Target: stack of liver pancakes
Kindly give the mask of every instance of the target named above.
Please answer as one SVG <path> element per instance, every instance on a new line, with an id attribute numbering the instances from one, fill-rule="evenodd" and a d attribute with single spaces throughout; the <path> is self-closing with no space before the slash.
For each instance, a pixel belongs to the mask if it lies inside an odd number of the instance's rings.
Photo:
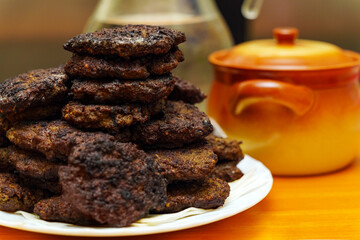
<path id="1" fill-rule="evenodd" d="M 194 104 L 202 101 L 206 96 L 196 87 L 170 73 L 184 58 L 177 45 L 185 41 L 185 35 L 178 31 L 156 26 L 136 25 L 127 25 L 119 28 L 104 29 L 97 32 L 81 34 L 71 39 L 64 45 L 65 49 L 74 53 L 66 65 L 55 68 L 34 70 L 6 80 L 0 84 L 0 184 L 0 210 L 12 212 L 19 210 L 33 212 L 45 220 L 58 221 L 82 225 L 126 226 L 150 213 L 163 213 L 176 212 L 189 207 L 216 208 L 223 205 L 230 192 L 229 182 L 240 178 L 242 174 L 236 166 L 243 157 L 238 141 L 212 136 L 213 128 L 206 114 L 198 110 Z"/>

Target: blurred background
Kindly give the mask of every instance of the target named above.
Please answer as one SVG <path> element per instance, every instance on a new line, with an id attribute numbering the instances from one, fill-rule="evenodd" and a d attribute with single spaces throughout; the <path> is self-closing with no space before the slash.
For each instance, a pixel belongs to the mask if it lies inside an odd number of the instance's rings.
<path id="1" fill-rule="evenodd" d="M 69 38 L 82 32 L 89 18 L 95 9 L 98 0 L 64 0 L 60 1 L 54 0 L 0 0 L 0 81 L 31 69 L 55 66 L 65 62 L 71 55 L 61 47 Z M 354 0 L 268 0 L 264 0 L 259 16 L 254 20 L 245 19 L 241 13 L 242 0 L 217 0 L 216 4 L 223 15 L 232 33 L 235 44 L 247 40 L 272 37 L 272 28 L 280 26 L 293 26 L 300 29 L 300 38 L 318 40 L 333 43 L 343 48 L 360 52 L 360 0 Z"/>

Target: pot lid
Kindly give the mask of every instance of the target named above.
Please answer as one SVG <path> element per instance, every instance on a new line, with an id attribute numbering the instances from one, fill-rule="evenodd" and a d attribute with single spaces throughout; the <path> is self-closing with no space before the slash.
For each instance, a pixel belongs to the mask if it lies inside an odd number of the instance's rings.
<path id="1" fill-rule="evenodd" d="M 215 52 L 210 55 L 209 60 L 212 63 L 219 66 L 246 69 L 277 70 L 312 70 L 340 68 L 348 66 L 359 65 L 360 55 L 354 52 L 343 50 L 335 45 L 323 42 L 307 40 L 297 39 L 298 33 L 298 29 L 294 28 L 275 28 L 273 31 L 274 39 L 260 40 L 256 40 L 247 42 L 237 45 L 230 49 Z"/>

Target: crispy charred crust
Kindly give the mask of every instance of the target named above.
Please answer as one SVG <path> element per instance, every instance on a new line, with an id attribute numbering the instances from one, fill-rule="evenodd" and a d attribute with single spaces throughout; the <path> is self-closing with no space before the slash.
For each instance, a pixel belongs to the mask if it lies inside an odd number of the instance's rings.
<path id="1" fill-rule="evenodd" d="M 5 147 L 9 145 L 10 143 L 8 139 L 6 137 L 6 132 L 10 127 L 10 123 L 4 116 L 0 114 L 0 147 Z"/>
<path id="2" fill-rule="evenodd" d="M 130 128 L 124 128 L 120 129 L 118 132 L 110 134 L 113 135 L 116 140 L 116 141 L 124 143 L 131 142 L 132 140 L 132 134 Z"/>
<path id="3" fill-rule="evenodd" d="M 138 123 L 143 123 L 150 119 L 151 116 L 157 114 L 162 110 L 166 100 L 162 100 L 150 105 L 132 104 L 125 104 L 116 106 L 108 105 L 86 105 L 79 103 L 71 102 L 64 107 L 62 111 L 63 115 L 63 119 L 71 124 L 81 128 L 92 129 L 100 129 L 115 133 L 119 131 L 123 128 Z"/>
<path id="4" fill-rule="evenodd" d="M 12 125 L 13 126 L 22 121 L 44 120 L 51 119 L 58 117 L 61 117 L 61 110 L 63 106 L 61 105 L 49 105 L 51 106 L 43 107 L 35 107 L 27 109 L 22 112 L 18 113 L 11 113 L 5 116 L 0 114 L 0 146 L 5 146 L 9 145 L 9 141 L 6 137 L 6 131 L 10 129 Z"/>
<path id="5" fill-rule="evenodd" d="M 35 151 L 41 153 L 45 155 L 47 159 L 51 160 L 55 160 L 57 158 L 61 159 L 66 160 L 68 155 L 70 151 L 70 146 L 72 147 L 74 143 L 70 135 L 80 135 L 80 131 L 63 121 L 55 120 L 57 121 L 24 122 L 26 123 L 19 124 L 13 127 L 7 131 L 7 136 L 11 142 L 20 148 L 26 150 Z M 62 142 L 64 145 L 60 146 Z"/>
<path id="6" fill-rule="evenodd" d="M 61 116 L 61 110 L 63 106 L 64 105 L 58 104 L 53 104 L 55 105 L 50 105 L 30 108 L 20 113 L 6 115 L 6 119 L 10 122 L 9 126 L 13 125 L 18 122 L 23 121 L 34 121 L 51 119 L 56 118 Z"/>
<path id="7" fill-rule="evenodd" d="M 52 103 L 62 101 L 68 95 L 68 89 L 66 85 L 68 78 L 64 72 L 62 66 L 57 68 L 43 69 L 33 70 L 28 72 L 6 80 L 0 84 L 0 113 L 5 115 L 12 114 L 16 114 L 24 111 L 30 108 L 47 105 L 47 106 Z"/>
<path id="8" fill-rule="evenodd" d="M 9 121 L 4 115 L 0 114 L 0 136 L 4 136 L 6 135 L 6 131 L 10 128 L 10 123 Z"/>
<path id="9" fill-rule="evenodd" d="M 228 161 L 230 162 L 220 162 L 216 164 L 214 172 L 213 171 L 212 176 L 219 178 L 225 181 L 230 182 L 240 179 L 243 175 L 243 174 L 239 168 L 237 167 L 237 163 L 232 161 Z"/>
<path id="10" fill-rule="evenodd" d="M 156 76 L 158 77 L 153 76 L 145 80 L 141 80 L 123 81 L 115 79 L 115 80 L 100 81 L 94 80 L 75 80 L 72 85 L 71 92 L 73 99 L 85 103 L 115 104 L 128 103 L 152 103 L 168 96 L 173 89 L 175 81 L 172 75 L 171 75 Z"/>
<path id="11" fill-rule="evenodd" d="M 15 171 L 19 175 L 18 177 L 19 183 L 25 186 L 37 189 L 42 189 L 47 190 L 53 193 L 61 194 L 61 186 L 58 182 L 58 169 L 61 163 L 50 162 L 42 156 L 38 154 L 18 149 L 14 146 L 10 146 L 6 148 L 0 148 L 0 169 L 5 169 L 6 173 L 7 172 Z"/>
<path id="12" fill-rule="evenodd" d="M 125 25 L 125 26 L 114 28 L 103 29 L 93 33 L 85 33 L 72 38 L 63 46 L 67 50 L 76 53 L 92 55 L 116 55 L 124 58 L 144 56 L 150 54 L 163 54 L 168 52 L 172 48 L 186 40 L 185 35 L 178 31 L 158 26 L 140 25 Z"/>
<path id="13" fill-rule="evenodd" d="M 185 147 L 176 149 L 160 149 L 149 151 L 148 154 L 155 159 L 160 166 L 164 169 L 165 173 L 165 177 L 169 182 L 178 181 L 183 181 L 202 180 L 208 177 L 212 172 L 215 168 L 215 165 L 217 161 L 217 157 L 209 147 L 209 146 L 202 144 L 197 144 Z"/>
<path id="14" fill-rule="evenodd" d="M 151 75 L 162 75 L 168 73 L 172 70 L 176 68 L 179 63 L 184 61 L 184 56 L 181 50 L 179 50 L 176 46 L 176 48 L 161 56 L 157 55 L 153 56 L 150 56 L 146 59 L 147 63 L 147 69 Z"/>
<path id="15" fill-rule="evenodd" d="M 170 95 L 168 97 L 169 100 L 173 100 L 176 101 L 181 100 L 187 103 L 193 104 L 202 102 L 206 97 L 206 95 L 197 87 L 191 83 L 184 80 L 178 77 L 174 77 L 176 81 L 174 88 Z"/>
<path id="16" fill-rule="evenodd" d="M 153 212 L 165 213 L 169 213 L 176 212 L 180 211 L 189 207 L 194 207 L 206 209 L 211 209 L 219 207 L 223 205 L 226 199 L 230 193 L 230 188 L 227 182 L 217 178 L 211 177 L 206 180 L 202 182 L 180 182 L 173 184 L 168 185 L 167 191 L 168 199 L 165 207 Z"/>
<path id="17" fill-rule="evenodd" d="M 5 147 L 9 145 L 10 143 L 10 141 L 4 136 L 0 136 L 0 147 Z"/>
<path id="18" fill-rule="evenodd" d="M 12 172 L 14 168 L 9 162 L 9 151 L 7 147 L 1 147 L 0 150 L 0 171 L 3 172 Z"/>
<path id="19" fill-rule="evenodd" d="M 100 223 L 119 227 L 126 226 L 146 215 L 150 209 L 163 207 L 166 200 L 166 180 L 161 174 L 161 170 L 156 161 L 146 155 L 143 151 L 138 149 L 136 145 L 131 143 L 122 143 L 100 139 L 95 139 L 92 141 L 87 141 L 75 147 L 72 153 L 69 157 L 69 165 L 65 167 L 61 167 L 59 172 L 60 180 L 63 186 L 63 195 L 65 200 L 70 202 L 75 207 L 85 215 L 89 215 L 94 219 Z"/>
<path id="20" fill-rule="evenodd" d="M 62 187 L 59 181 L 52 181 L 40 179 L 33 178 L 26 175 L 19 174 L 19 178 L 22 184 L 32 189 L 36 189 L 44 191 L 47 193 L 50 193 L 50 196 L 49 194 L 45 197 L 43 198 L 47 198 L 55 194 L 56 195 L 57 195 L 61 194 L 62 190 Z"/>
<path id="21" fill-rule="evenodd" d="M 21 149 L 33 151 L 43 154 L 48 160 L 53 160 L 60 159 L 66 162 L 68 157 L 73 146 L 79 144 L 84 141 L 90 140 L 96 138 L 103 138 L 114 140 L 115 138 L 111 135 L 99 132 L 84 132 L 71 126 L 64 121 L 58 120 L 53 121 L 27 122 L 15 126 L 7 131 L 7 136 L 10 141 Z"/>
<path id="22" fill-rule="evenodd" d="M 145 123 L 134 126 L 133 131 L 133 137 L 135 142 L 147 148 L 154 148 L 158 147 L 169 148 L 176 148 L 188 144 L 202 140 L 213 131 L 213 127 L 205 113 L 199 111 L 197 107 L 180 101 L 176 102 L 172 101 L 167 101 L 165 108 L 163 111 L 164 114 L 157 119 L 151 120 Z"/>
<path id="23" fill-rule="evenodd" d="M 233 140 L 233 139 L 217 137 L 212 134 L 211 134 L 206 137 L 207 142 L 211 145 L 211 147 L 214 152 L 218 157 L 219 161 L 232 161 L 236 163 L 236 164 L 241 161 L 244 157 L 244 155 L 240 147 L 241 141 Z"/>
<path id="24" fill-rule="evenodd" d="M 32 212 L 34 204 L 38 201 L 44 197 L 44 193 L 42 191 L 35 189 L 31 189 L 21 184 L 19 179 L 16 175 L 8 173 L 0 173 L 0 211 L 14 212 L 20 210 L 25 211 Z"/>
<path id="25" fill-rule="evenodd" d="M 127 79 L 143 79 L 147 78 L 151 75 L 161 75 L 169 73 L 173 69 L 177 67 L 178 63 L 183 61 L 184 57 L 181 51 L 176 47 L 167 53 L 160 55 L 150 55 L 138 58 L 128 60 L 123 58 L 104 56 L 93 56 L 74 54 L 69 60 L 65 66 L 66 73 L 73 78 L 87 78 L 104 79 L 108 78 Z"/>
<path id="26" fill-rule="evenodd" d="M 19 149 L 14 146 L 7 147 L 8 153 L 8 159 L 9 163 L 13 165 L 17 172 L 23 175 L 28 176 L 32 178 L 39 179 L 45 181 L 58 181 L 58 169 L 63 164 L 59 163 L 51 162 L 45 159 L 42 155 Z"/>
<path id="27" fill-rule="evenodd" d="M 88 216 L 83 214 L 79 211 L 71 204 L 63 199 L 62 196 L 55 196 L 55 197 L 44 199 L 35 204 L 34 209 L 34 213 L 38 215 L 42 219 L 47 221 L 51 221 L 62 222 L 80 225 L 98 225 L 95 221 Z"/>

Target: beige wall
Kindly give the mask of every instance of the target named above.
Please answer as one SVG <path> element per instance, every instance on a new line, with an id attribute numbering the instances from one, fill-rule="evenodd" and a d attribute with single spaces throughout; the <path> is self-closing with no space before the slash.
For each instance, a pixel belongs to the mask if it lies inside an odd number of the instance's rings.
<path id="1" fill-rule="evenodd" d="M 0 0 L 0 81 L 31 69 L 55 66 L 65 62 L 71 55 L 62 49 L 62 44 L 69 38 L 81 32 L 88 18 L 96 6 L 97 0 Z M 263 8 L 258 19 L 248 22 L 248 39 L 270 38 L 272 28 L 279 26 L 294 26 L 299 28 L 301 38 L 325 41 L 336 44 L 343 48 L 354 50 L 360 52 L 360 0 L 264 0 Z"/>
<path id="2" fill-rule="evenodd" d="M 58 65 L 65 62 L 70 55 L 62 48 L 62 44 L 69 38 L 81 32 L 88 18 L 94 9 L 97 2 L 96 0 L 0 0 L 0 81 L 31 69 L 40 68 L 45 68 Z"/>
<path id="3" fill-rule="evenodd" d="M 343 48 L 360 52 L 360 0 L 264 0 L 263 6 L 258 19 L 248 22 L 248 31 L 247 35 L 249 39 L 272 38 L 271 32 L 274 27 L 283 26 L 291 26 L 299 28 L 300 34 L 300 38 L 317 40 L 329 42 L 337 45 Z"/>

